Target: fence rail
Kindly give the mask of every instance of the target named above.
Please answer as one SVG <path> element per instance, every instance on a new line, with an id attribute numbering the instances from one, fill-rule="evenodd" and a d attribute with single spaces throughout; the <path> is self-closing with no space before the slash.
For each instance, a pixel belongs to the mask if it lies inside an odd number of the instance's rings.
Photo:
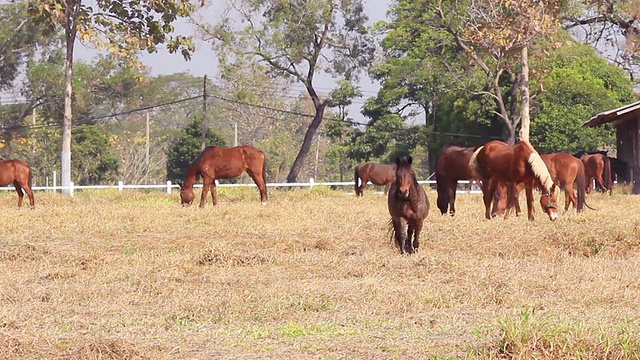
<path id="1" fill-rule="evenodd" d="M 121 180 L 115 185 L 101 185 L 79 186 L 71 182 L 70 186 L 66 187 L 57 185 L 51 186 L 33 186 L 32 189 L 36 191 L 49 191 L 56 192 L 68 189 L 71 196 L 73 196 L 75 190 L 94 189 L 116 189 L 120 191 L 127 189 L 157 189 L 166 191 L 170 195 L 173 189 L 179 189 L 180 185 L 172 183 L 170 180 L 165 184 L 151 184 L 145 185 L 125 184 Z M 350 187 L 354 186 L 354 181 L 340 182 L 315 182 L 312 177 L 308 182 L 284 183 L 267 183 L 268 188 L 305 187 L 311 188 L 319 186 L 343 186 Z M 460 180 L 459 185 L 470 184 L 467 189 L 458 189 L 457 193 L 481 193 L 481 192 L 475 181 Z M 246 184 L 221 184 L 216 181 L 217 186 L 222 187 L 256 187 L 254 183 Z M 431 185 L 435 186 L 435 180 L 422 180 L 417 183 Z M 0 187 L 0 191 L 4 190 L 7 191 L 16 190 L 11 185 L 4 187 Z M 200 188 L 203 184 L 195 184 L 194 187 Z M 369 187 L 373 185 L 371 182 L 368 182 Z"/>

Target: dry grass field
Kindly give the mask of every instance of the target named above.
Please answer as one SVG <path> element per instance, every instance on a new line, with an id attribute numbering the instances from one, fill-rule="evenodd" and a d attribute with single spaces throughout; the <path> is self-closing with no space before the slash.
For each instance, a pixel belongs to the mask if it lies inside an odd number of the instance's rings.
<path id="1" fill-rule="evenodd" d="M 536 204 L 537 220 L 529 223 L 524 216 L 485 221 L 480 195 L 459 195 L 456 218 L 439 215 L 434 191 L 428 194 L 432 206 L 417 255 L 401 257 L 388 238 L 386 198 L 368 188 L 364 198 L 322 188 L 271 192 L 268 206 L 260 205 L 256 189 L 220 189 L 220 205 L 214 208 L 209 201 L 206 208 L 180 207 L 177 193 L 96 191 L 77 192 L 74 198 L 43 192 L 36 193 L 36 210 L 16 209 L 16 192 L 0 192 L 0 359 L 581 359 L 640 359 L 640 196 L 590 194 L 587 202 L 600 211 L 587 210 L 582 216 L 570 211 L 552 224 Z"/>

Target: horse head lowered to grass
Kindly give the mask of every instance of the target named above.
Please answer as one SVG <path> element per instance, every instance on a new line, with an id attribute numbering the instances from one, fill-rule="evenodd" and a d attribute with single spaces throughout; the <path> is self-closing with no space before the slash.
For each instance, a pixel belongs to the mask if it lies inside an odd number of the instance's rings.
<path id="1" fill-rule="evenodd" d="M 204 207 L 208 191 L 211 190 L 213 204 L 217 205 L 218 201 L 215 180 L 236 178 L 245 172 L 253 179 L 259 190 L 262 203 L 266 205 L 267 199 L 265 156 L 261 150 L 251 146 L 241 146 L 229 148 L 214 146 L 210 146 L 203 150 L 190 165 L 185 176 L 184 182 L 181 186 L 180 196 L 182 205 L 191 204 L 195 198 L 193 186 L 199 176 L 203 177 L 203 187 L 199 207 Z"/>

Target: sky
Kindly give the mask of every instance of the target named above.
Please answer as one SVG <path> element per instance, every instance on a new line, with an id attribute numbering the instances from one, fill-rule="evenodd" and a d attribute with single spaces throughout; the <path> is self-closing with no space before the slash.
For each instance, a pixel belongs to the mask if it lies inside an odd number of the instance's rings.
<path id="1" fill-rule="evenodd" d="M 190 61 L 185 61 L 180 54 L 170 54 L 162 48 L 156 53 L 151 54 L 145 53 L 140 56 L 142 62 L 150 68 L 152 75 L 166 75 L 181 72 L 187 72 L 194 76 L 207 76 L 213 78 L 218 74 L 216 56 L 210 45 L 195 36 L 196 50 Z M 353 101 L 353 105 L 347 109 L 350 116 L 357 122 L 364 122 L 368 121 L 359 113 L 366 98 L 375 96 L 379 87 L 379 84 L 363 74 L 359 84 L 364 97 Z M 386 14 L 392 0 L 363 0 L 370 25 L 381 20 L 386 20 Z M 321 92 L 327 92 L 335 87 L 335 81 L 327 77 L 317 76 L 315 84 L 317 89 Z M 176 24 L 176 32 L 194 35 L 195 31 L 195 26 L 185 21 Z M 196 13 L 197 16 L 207 17 L 216 15 L 211 13 L 216 5 L 223 6 L 225 0 L 214 0 L 214 4 Z M 91 49 L 78 49 L 79 58 L 84 60 L 91 55 Z"/>

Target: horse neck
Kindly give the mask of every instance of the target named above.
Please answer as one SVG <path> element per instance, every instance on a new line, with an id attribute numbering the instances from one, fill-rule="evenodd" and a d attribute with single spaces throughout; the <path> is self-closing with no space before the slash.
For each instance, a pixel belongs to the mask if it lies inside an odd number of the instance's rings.
<path id="1" fill-rule="evenodd" d="M 188 168 L 185 177 L 183 185 L 183 187 L 191 188 L 194 184 L 196 181 L 198 174 L 198 161 L 194 161 Z"/>

